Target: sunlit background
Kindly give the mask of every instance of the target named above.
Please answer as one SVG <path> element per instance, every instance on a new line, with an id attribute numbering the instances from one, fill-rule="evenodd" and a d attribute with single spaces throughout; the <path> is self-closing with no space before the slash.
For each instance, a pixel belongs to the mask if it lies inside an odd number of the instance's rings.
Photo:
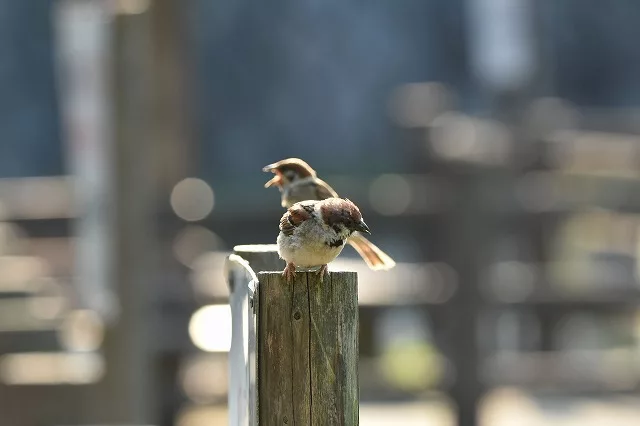
<path id="1" fill-rule="evenodd" d="M 231 343 L 231 315 L 223 264 L 235 244 L 274 243 L 281 211 L 278 191 L 264 188 L 264 165 L 293 155 L 307 160 L 338 192 L 359 204 L 373 232 L 372 240 L 399 262 L 390 273 L 372 273 L 349 247 L 331 268 L 359 272 L 360 330 L 360 419 L 362 425 L 501 426 L 640 425 L 640 66 L 640 2 L 589 0 L 403 0 L 359 2 L 352 0 L 241 1 L 237 0 L 0 0 L 0 426 L 118 425 L 207 426 L 227 424 L 228 354 Z"/>

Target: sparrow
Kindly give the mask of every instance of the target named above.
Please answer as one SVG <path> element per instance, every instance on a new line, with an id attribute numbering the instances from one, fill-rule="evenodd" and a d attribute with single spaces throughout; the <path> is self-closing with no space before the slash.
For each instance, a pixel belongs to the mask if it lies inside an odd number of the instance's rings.
<path id="1" fill-rule="evenodd" d="M 341 252 L 348 238 L 356 231 L 370 233 L 369 228 L 363 219 L 360 211 L 354 203 L 346 199 L 332 197 L 322 200 L 307 200 L 293 204 L 281 218 L 279 227 L 280 231 L 277 239 L 278 255 L 287 262 L 283 274 L 289 283 L 295 278 L 296 267 L 309 268 L 318 267 L 321 282 L 328 268 L 327 264 L 334 260 Z"/>
<path id="2" fill-rule="evenodd" d="M 287 208 L 298 202 L 306 200 L 320 200 L 339 197 L 337 193 L 325 182 L 317 177 L 316 171 L 303 160 L 296 158 L 288 158 L 266 166 L 262 170 L 266 172 L 271 172 L 276 175 L 264 185 L 266 189 L 272 186 L 278 187 L 281 193 L 281 206 Z M 347 241 L 358 253 L 372 270 L 387 270 L 395 267 L 395 261 L 389 256 L 358 232 L 351 234 Z"/>

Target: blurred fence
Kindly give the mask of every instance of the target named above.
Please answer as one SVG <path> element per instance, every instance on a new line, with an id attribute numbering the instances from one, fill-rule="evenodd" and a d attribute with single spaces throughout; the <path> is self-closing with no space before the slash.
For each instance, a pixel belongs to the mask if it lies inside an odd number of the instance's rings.
<path id="1" fill-rule="evenodd" d="M 605 396 L 637 394 L 640 375 L 638 364 L 638 215 L 640 112 L 624 105 L 638 105 L 636 26 L 638 6 L 592 2 L 528 2 L 531 9 L 518 9 L 519 2 L 504 2 L 509 17 L 496 26 L 491 9 L 481 10 L 468 31 L 461 2 L 425 2 L 401 11 L 391 2 L 368 11 L 338 2 L 323 3 L 322 25 L 313 25 L 318 12 L 311 3 L 292 11 L 287 3 L 264 6 L 264 15 L 237 3 L 194 2 L 186 9 L 177 2 L 139 1 L 100 2 L 112 8 L 113 89 L 114 190 L 117 194 L 115 268 L 109 286 L 126 315 L 112 324 L 80 300 L 98 286 L 75 280 L 75 219 L 85 211 L 76 202 L 73 177 L 0 179 L 0 423 L 14 425 L 53 422 L 77 424 L 119 419 L 191 426 L 226 421 L 228 297 L 222 271 L 227 250 L 239 243 L 273 242 L 281 212 L 276 195 L 263 190 L 259 167 L 282 156 L 305 154 L 326 180 L 366 209 L 377 241 L 401 261 L 387 274 L 372 274 L 359 262 L 343 257 L 336 264 L 359 273 L 361 400 L 380 411 L 388 401 L 419 402 L 406 416 L 413 416 L 438 398 L 432 391 L 447 393 L 462 426 L 493 422 L 483 409 L 502 386 L 512 386 L 562 402 L 562 395 Z M 0 175 L 59 174 L 62 162 L 54 116 L 51 61 L 40 67 L 49 51 L 51 1 L 37 9 L 22 2 L 5 2 L 0 11 L 15 3 L 18 12 L 0 14 L 10 35 L 2 38 L 7 76 L 1 121 L 5 123 Z M 505 51 L 514 59 L 498 70 L 482 56 Z M 638 413 L 617 407 L 627 424 L 637 424 Z M 371 40 L 393 40 L 380 56 Z M 41 48 L 21 48 L 14 39 L 29 40 Z M 338 162 L 329 147 L 348 147 Z M 342 15 L 367 18 L 356 28 Z M 335 67 L 334 46 L 345 46 Z M 272 26 L 285 29 L 270 38 Z M 341 29 L 325 34 L 336 21 Z M 542 415 L 535 422 L 550 424 Z M 211 324 L 220 326 L 213 337 Z"/>

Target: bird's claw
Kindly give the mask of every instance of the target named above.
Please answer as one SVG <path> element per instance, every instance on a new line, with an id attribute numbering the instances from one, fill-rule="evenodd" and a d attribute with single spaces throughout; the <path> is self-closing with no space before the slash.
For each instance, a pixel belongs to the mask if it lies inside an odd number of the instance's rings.
<path id="1" fill-rule="evenodd" d="M 287 283 L 292 283 L 295 279 L 295 272 L 296 268 L 294 264 L 292 263 L 287 263 L 282 275 L 286 278 Z"/>
<path id="2" fill-rule="evenodd" d="M 321 284 L 323 282 L 325 274 L 328 274 L 328 266 L 326 263 L 319 268 L 318 272 Z"/>
<path id="3" fill-rule="evenodd" d="M 296 269 L 295 265 L 292 263 L 288 263 L 284 269 L 282 275 L 288 283 L 292 283 L 295 279 Z M 328 265 L 326 264 L 320 267 L 317 272 L 319 276 L 321 282 L 323 282 L 325 275 L 328 275 Z"/>

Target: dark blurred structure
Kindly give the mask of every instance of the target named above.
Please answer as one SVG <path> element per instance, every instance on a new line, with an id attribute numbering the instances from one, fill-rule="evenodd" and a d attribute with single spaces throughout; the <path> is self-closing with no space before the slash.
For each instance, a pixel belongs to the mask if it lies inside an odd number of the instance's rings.
<path id="1" fill-rule="evenodd" d="M 226 423 L 226 361 L 230 329 L 223 259 L 235 244 L 273 243 L 281 211 L 276 192 L 263 189 L 262 165 L 294 155 L 308 160 L 328 182 L 363 208 L 377 243 L 400 261 L 392 273 L 372 274 L 348 253 L 335 265 L 360 272 L 362 424 L 514 425 L 575 424 L 638 425 L 638 233 L 638 151 L 640 144 L 640 59 L 638 50 L 640 5 L 629 1 L 435 0 L 395 2 L 289 2 L 120 0 L 16 2 L 0 1 L 0 394 L 0 425 L 145 424 L 192 426 Z"/>

